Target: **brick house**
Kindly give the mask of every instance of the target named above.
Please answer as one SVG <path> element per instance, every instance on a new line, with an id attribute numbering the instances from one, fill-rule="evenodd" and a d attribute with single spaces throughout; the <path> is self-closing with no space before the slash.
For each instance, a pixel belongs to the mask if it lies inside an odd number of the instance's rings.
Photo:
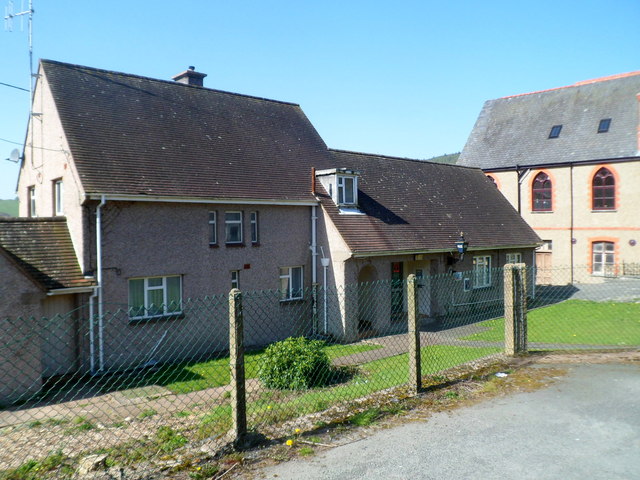
<path id="1" fill-rule="evenodd" d="M 640 71 L 576 83 L 565 87 L 490 100 L 485 103 L 458 161 L 459 165 L 479 167 L 491 178 L 498 188 L 545 242 L 536 255 L 539 283 L 570 283 L 575 280 L 597 282 L 606 277 L 640 273 L 640 222 L 640 190 L 636 187 L 640 181 Z"/>
<path id="2" fill-rule="evenodd" d="M 81 273 L 94 282 L 91 294 L 84 295 L 94 314 L 80 322 L 81 336 L 92 327 L 91 348 L 82 350 L 78 370 L 96 372 L 133 366 L 153 353 L 155 361 L 174 361 L 226 349 L 227 323 L 224 315 L 212 322 L 211 315 L 186 314 L 183 306 L 195 299 L 226 293 L 234 286 L 246 291 L 271 290 L 280 292 L 268 308 L 277 321 L 271 329 L 247 332 L 249 344 L 263 344 L 292 335 L 313 333 L 315 328 L 295 317 L 293 306 L 314 301 L 307 289 L 322 282 L 326 273 L 329 288 L 343 289 L 355 282 L 405 279 L 409 273 L 446 274 L 466 268 L 475 270 L 476 279 L 459 277 L 461 296 L 472 297 L 474 289 L 498 285 L 490 271 L 508 260 L 530 262 L 539 239 L 480 170 L 329 150 L 298 105 L 204 88 L 203 75 L 191 68 L 168 81 L 44 60 L 40 64 L 33 106 L 38 118 L 30 123 L 18 185 L 21 217 L 55 216 L 65 221 Z M 402 286 L 390 295 L 388 311 L 367 319 L 353 294 L 339 304 L 318 330 L 344 340 L 353 340 L 368 327 L 383 332 L 393 309 L 406 309 Z M 465 232 L 470 252 L 463 262 L 454 262 L 452 253 L 461 232 Z M 424 315 L 436 315 L 440 306 L 437 299 L 424 303 Z"/>

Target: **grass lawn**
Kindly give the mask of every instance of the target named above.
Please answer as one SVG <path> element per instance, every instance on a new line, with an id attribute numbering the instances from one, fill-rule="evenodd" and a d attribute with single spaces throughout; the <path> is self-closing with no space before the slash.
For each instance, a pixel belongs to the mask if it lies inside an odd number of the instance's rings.
<path id="1" fill-rule="evenodd" d="M 128 376 L 121 375 L 112 377 L 103 382 L 101 386 L 103 391 L 109 391 L 135 388 L 153 385 L 163 386 L 172 392 L 177 394 L 190 392 L 227 385 L 230 381 L 229 356 L 219 358 L 201 362 L 192 362 L 175 365 L 165 365 L 155 371 L 141 372 Z M 376 349 L 381 347 L 377 345 L 328 345 L 324 348 L 330 359 Z M 253 378 L 257 377 L 263 350 L 245 353 L 245 372 L 246 378 Z"/>
<path id="2" fill-rule="evenodd" d="M 528 312 L 528 338 L 529 342 L 597 345 L 640 345 L 640 303 L 604 302 L 597 302 L 582 300 L 569 300 L 561 303 L 533 310 Z M 497 318 L 477 324 L 489 330 L 463 338 L 467 340 L 478 340 L 498 342 L 504 341 L 504 318 Z"/>

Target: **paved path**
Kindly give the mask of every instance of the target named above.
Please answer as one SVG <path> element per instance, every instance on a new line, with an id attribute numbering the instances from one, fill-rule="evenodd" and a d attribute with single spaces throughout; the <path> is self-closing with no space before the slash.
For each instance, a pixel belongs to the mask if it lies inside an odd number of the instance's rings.
<path id="1" fill-rule="evenodd" d="M 569 373 L 547 389 L 497 398 L 481 404 L 452 412 L 435 414 L 427 421 L 409 424 L 381 431 L 366 439 L 329 450 L 309 460 L 296 460 L 263 470 L 257 477 L 267 479 L 397 479 L 520 479 L 607 480 L 640 478 L 640 365 L 620 364 L 599 365 L 568 365 Z"/>

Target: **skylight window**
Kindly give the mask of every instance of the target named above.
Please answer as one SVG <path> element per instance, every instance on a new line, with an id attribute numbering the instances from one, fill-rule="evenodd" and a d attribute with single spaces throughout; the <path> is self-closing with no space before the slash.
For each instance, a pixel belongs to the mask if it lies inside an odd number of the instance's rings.
<path id="1" fill-rule="evenodd" d="M 597 133 L 605 133 L 609 131 L 610 126 L 611 122 L 611 118 L 605 118 L 607 119 L 602 119 L 600 120 L 598 129 Z"/>
<path id="2" fill-rule="evenodd" d="M 562 125 L 554 125 L 552 127 L 548 138 L 552 139 L 553 138 L 558 138 L 560 134 L 562 127 Z"/>

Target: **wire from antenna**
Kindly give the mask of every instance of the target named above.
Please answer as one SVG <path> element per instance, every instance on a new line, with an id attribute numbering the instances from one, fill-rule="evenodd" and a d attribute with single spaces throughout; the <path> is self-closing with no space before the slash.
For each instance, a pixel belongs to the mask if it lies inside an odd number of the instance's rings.
<path id="1" fill-rule="evenodd" d="M 27 89 L 17 86 L 13 85 L 2 82 L 0 82 L 0 86 L 1 85 L 13 88 L 27 92 L 31 92 L 29 91 L 31 90 Z"/>

